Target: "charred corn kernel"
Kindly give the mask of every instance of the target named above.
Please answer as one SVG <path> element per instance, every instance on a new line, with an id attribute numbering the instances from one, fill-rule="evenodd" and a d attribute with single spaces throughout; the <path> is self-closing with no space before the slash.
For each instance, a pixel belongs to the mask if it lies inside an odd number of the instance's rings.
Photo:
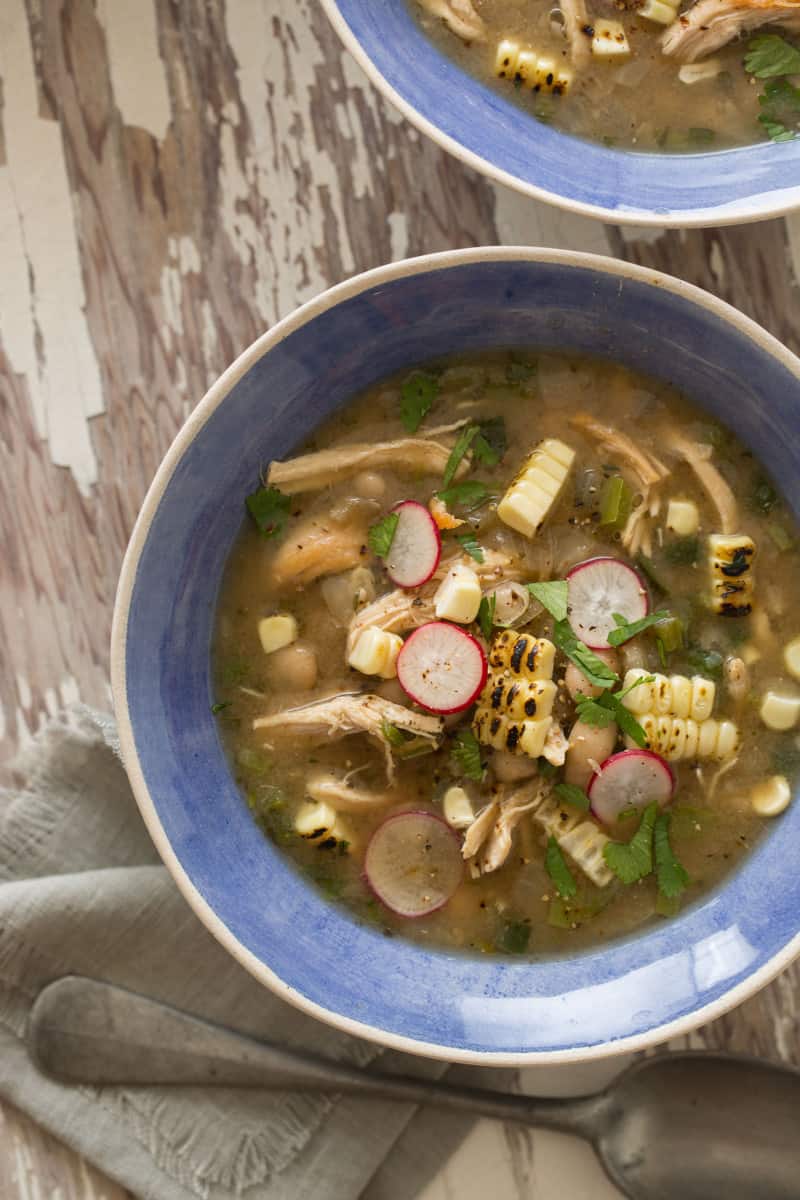
<path id="1" fill-rule="evenodd" d="M 646 3 L 638 11 L 638 15 L 652 21 L 665 26 L 671 25 L 676 20 L 677 10 L 672 5 L 661 0 L 646 0 Z"/>
<path id="2" fill-rule="evenodd" d="M 738 729 L 733 722 L 711 718 L 698 722 L 692 719 L 660 716 L 651 713 L 636 716 L 646 736 L 648 748 L 670 761 L 715 760 L 721 761 L 734 755 L 738 751 L 739 739 Z M 626 745 L 630 748 L 636 747 L 636 741 L 626 736 Z"/>
<path id="3" fill-rule="evenodd" d="M 534 536 L 557 500 L 563 488 L 575 457 L 573 450 L 556 439 L 546 439 L 537 446 L 527 460 L 498 505 L 497 514 L 502 521 L 518 532 L 528 537 Z"/>
<path id="4" fill-rule="evenodd" d="M 786 668 L 795 678 L 800 679 L 800 637 L 797 637 L 787 644 L 784 650 L 784 661 Z"/>
<path id="5" fill-rule="evenodd" d="M 258 634 L 263 649 L 266 654 L 270 654 L 287 646 L 294 642 L 298 636 L 298 627 L 296 619 L 291 614 L 279 614 L 274 616 L 261 619 L 258 624 Z"/>
<path id="6" fill-rule="evenodd" d="M 699 512 L 696 504 L 690 500 L 670 500 L 668 504 L 666 522 L 667 528 L 679 536 L 686 537 L 696 533 L 699 527 Z M 673 20 L 675 14 L 673 9 Z"/>
<path id="7" fill-rule="evenodd" d="M 551 678 L 554 664 L 555 647 L 551 642 L 505 629 L 494 638 L 489 652 L 487 680 L 478 702 L 473 723 L 473 729 L 479 741 L 496 749 L 538 757 L 543 753 L 547 737 L 552 725 L 552 711 L 557 689 Z"/>
<path id="8" fill-rule="evenodd" d="M 367 627 L 358 637 L 348 659 L 348 664 L 355 669 L 367 675 L 377 675 L 386 679 L 393 678 L 397 675 L 396 666 L 397 658 L 404 641 L 396 634 L 386 632 L 376 627 Z"/>
<path id="9" fill-rule="evenodd" d="M 606 887 L 614 877 L 604 860 L 603 851 L 609 839 L 593 822 L 585 819 L 579 812 L 562 807 L 553 796 L 549 795 L 532 811 L 533 820 L 541 826 L 547 836 L 553 836 L 562 848 L 593 883 L 600 887 Z"/>
<path id="10" fill-rule="evenodd" d="M 468 795 L 464 788 L 459 786 L 451 786 L 445 793 L 443 799 L 443 814 L 448 824 L 455 829 L 466 829 L 474 819 L 474 812 Z"/>
<path id="11" fill-rule="evenodd" d="M 521 47 L 517 41 L 506 39 L 500 42 L 497 47 L 495 63 L 495 74 L 500 78 L 514 79 L 517 71 L 517 65 Z"/>
<path id="12" fill-rule="evenodd" d="M 800 716 L 800 697 L 769 690 L 764 695 L 760 709 L 760 715 L 763 722 L 771 729 L 778 731 L 786 731 L 794 727 Z"/>
<path id="13" fill-rule="evenodd" d="M 476 572 L 466 565 L 457 564 L 447 573 L 434 596 L 434 607 L 437 618 L 464 624 L 470 624 L 477 615 L 482 596 L 481 584 Z"/>
<path id="14" fill-rule="evenodd" d="M 760 816 L 771 817 L 778 815 L 786 809 L 791 800 L 791 789 L 787 779 L 782 776 L 772 776 L 755 785 L 751 793 L 751 802 L 753 810 Z"/>
<path id="15" fill-rule="evenodd" d="M 746 616 L 752 611 L 753 589 L 753 562 L 756 551 L 755 542 L 747 535 L 730 535 L 714 534 L 709 537 L 709 560 L 711 580 L 711 608 L 719 614 L 726 616 Z"/>
<path id="16" fill-rule="evenodd" d="M 595 56 L 611 60 L 618 60 L 630 56 L 630 46 L 624 28 L 619 21 L 601 18 L 593 21 L 593 35 L 591 45 L 592 52 Z"/>
<path id="17" fill-rule="evenodd" d="M 635 714 L 648 714 L 685 719 L 689 717 L 698 722 L 706 721 L 712 714 L 717 687 L 712 681 L 700 676 L 689 677 L 674 675 L 669 677 L 659 674 L 652 675 L 652 682 L 635 685 L 637 679 L 647 678 L 647 672 L 640 668 L 632 668 L 626 674 L 623 684 L 623 690 L 631 689 L 623 699 L 624 705 Z"/>
<path id="18" fill-rule="evenodd" d="M 307 801 L 300 806 L 295 815 L 294 822 L 295 832 L 310 843 L 325 848 L 336 846 L 348 848 L 352 845 L 351 831 L 334 808 L 325 802 L 311 802 Z"/>

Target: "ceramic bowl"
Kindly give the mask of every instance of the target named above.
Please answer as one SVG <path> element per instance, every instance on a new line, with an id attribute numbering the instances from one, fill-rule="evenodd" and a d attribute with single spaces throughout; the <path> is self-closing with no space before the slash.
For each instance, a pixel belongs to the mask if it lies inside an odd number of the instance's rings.
<path id="1" fill-rule="evenodd" d="M 390 373 L 439 355 L 498 346 L 556 347 L 570 353 L 604 356 L 671 382 L 731 427 L 765 462 L 786 496 L 797 503 L 800 472 L 800 362 L 753 322 L 702 291 L 656 272 L 588 254 L 498 247 L 433 255 L 380 268 L 333 288 L 261 336 L 218 380 L 190 417 L 164 459 L 143 505 L 122 569 L 114 618 L 112 678 L 123 756 L 142 813 L 156 846 L 195 913 L 240 963 L 280 996 L 331 1024 L 397 1048 L 457 1061 L 503 1064 L 587 1059 L 650 1045 L 710 1020 L 759 989 L 800 951 L 800 804 L 790 807 L 729 879 L 678 917 L 594 950 L 538 961 L 470 957 L 425 948 L 356 924 L 344 909 L 326 902 L 258 830 L 232 778 L 213 717 L 209 651 L 218 586 L 243 515 L 243 498 L 267 461 L 287 455 L 354 394 Z"/>
<path id="2" fill-rule="evenodd" d="M 732 224 L 777 216 L 800 206 L 800 140 L 781 144 L 763 143 L 710 153 L 658 154 L 621 150 L 577 139 L 537 120 L 464 71 L 435 47 L 412 17 L 407 0 L 321 0 L 334 27 L 370 80 L 418 129 L 473 168 L 528 195 L 576 212 L 617 223 L 681 227 Z"/>

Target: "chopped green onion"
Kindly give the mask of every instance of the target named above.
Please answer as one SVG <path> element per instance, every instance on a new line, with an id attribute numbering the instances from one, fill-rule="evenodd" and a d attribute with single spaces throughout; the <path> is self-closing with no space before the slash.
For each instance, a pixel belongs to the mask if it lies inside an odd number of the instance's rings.
<path id="1" fill-rule="evenodd" d="M 670 654 L 682 649 L 684 642 L 684 632 L 682 620 L 676 616 L 667 614 L 653 623 L 650 632 L 662 649 L 664 654 Z"/>
<path id="2" fill-rule="evenodd" d="M 599 526 L 621 531 L 631 514 L 633 501 L 633 493 L 624 479 L 619 475 L 614 475 L 607 479 L 603 487 L 600 497 L 600 509 Z"/>
<path id="3" fill-rule="evenodd" d="M 384 719 L 381 724 L 381 732 L 386 741 L 393 747 L 399 747 L 404 745 L 406 740 L 402 731 L 395 725 Z"/>

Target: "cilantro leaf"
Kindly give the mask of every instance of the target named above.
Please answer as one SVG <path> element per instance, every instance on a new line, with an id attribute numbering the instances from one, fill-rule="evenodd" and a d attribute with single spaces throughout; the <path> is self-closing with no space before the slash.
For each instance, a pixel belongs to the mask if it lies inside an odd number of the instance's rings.
<path id="1" fill-rule="evenodd" d="M 567 865 L 556 839 L 551 835 L 548 840 L 545 856 L 545 868 L 557 891 L 562 898 L 570 898 L 577 894 L 577 885 Z"/>
<path id="2" fill-rule="evenodd" d="M 448 506 L 461 506 L 471 512 L 483 505 L 492 495 L 489 489 L 483 482 L 476 480 L 465 480 L 436 493 L 437 497 Z"/>
<path id="3" fill-rule="evenodd" d="M 370 548 L 377 557 L 385 558 L 389 553 L 399 521 L 399 513 L 389 513 L 370 527 L 368 534 L 368 543 Z"/>
<path id="4" fill-rule="evenodd" d="M 568 584 L 566 580 L 560 581 L 546 581 L 527 584 L 528 590 L 557 621 L 565 620 L 567 616 Z"/>
<path id="5" fill-rule="evenodd" d="M 289 516 L 291 498 L 283 494 L 275 486 L 262 486 L 254 492 L 248 495 L 245 501 L 247 509 L 262 535 L 266 538 L 278 536 L 283 532 Z"/>
<path id="6" fill-rule="evenodd" d="M 601 703 L 606 693 L 596 699 L 580 694 L 576 699 L 576 708 L 578 719 L 585 724 L 600 728 L 606 728 L 616 720 L 615 707 Z"/>
<path id="7" fill-rule="evenodd" d="M 553 640 L 557 647 L 580 669 L 591 684 L 604 688 L 612 685 L 618 681 L 618 677 L 603 661 L 578 639 L 567 620 L 556 620 L 553 635 Z"/>
<path id="8" fill-rule="evenodd" d="M 656 819 L 654 833 L 654 853 L 659 893 L 668 900 L 673 900 L 682 894 L 689 882 L 688 873 L 675 856 L 672 849 L 669 836 L 671 818 L 669 813 L 661 813 Z"/>
<path id="9" fill-rule="evenodd" d="M 504 418 L 500 416 L 483 420 L 478 423 L 479 433 L 472 447 L 474 460 L 488 467 L 496 465 L 505 455 L 507 448 L 507 438 Z"/>
<path id="10" fill-rule="evenodd" d="M 386 741 L 393 747 L 400 747 L 404 745 L 406 740 L 402 731 L 388 720 L 384 719 L 381 723 L 381 732 Z"/>
<path id="11" fill-rule="evenodd" d="M 494 624 L 496 604 L 496 597 L 495 592 L 482 597 L 480 603 L 477 616 L 477 621 L 485 640 L 490 641 Z"/>
<path id="12" fill-rule="evenodd" d="M 477 781 L 482 781 L 484 770 L 481 758 L 480 746 L 472 730 L 467 727 L 458 731 L 454 737 L 451 758 L 453 764 L 460 773 L 467 778 Z"/>
<path id="13" fill-rule="evenodd" d="M 772 139 L 778 141 L 789 141 L 796 135 L 796 130 L 788 127 L 792 125 L 797 126 L 800 115 L 800 88 L 795 87 L 785 78 L 769 79 L 765 86 L 763 94 L 759 96 L 759 104 L 762 110 L 758 119 Z M 767 483 L 767 488 L 777 500 L 774 490 Z"/>
<path id="14" fill-rule="evenodd" d="M 647 747 L 647 735 L 642 727 L 630 711 L 622 702 L 625 696 L 636 687 L 653 681 L 654 676 L 641 676 L 626 689 L 615 693 L 605 690 L 594 699 L 581 695 L 576 699 L 576 707 L 579 720 L 593 726 L 604 728 L 615 721 L 623 733 L 629 736 L 640 748 Z"/>
<path id="15" fill-rule="evenodd" d="M 401 389 L 400 415 L 404 428 L 410 433 L 415 433 L 432 406 L 438 394 L 439 386 L 437 377 L 423 371 L 414 371 L 404 382 Z"/>
<path id="16" fill-rule="evenodd" d="M 749 41 L 744 61 L 745 70 L 757 78 L 763 79 L 780 76 L 800 74 L 800 51 L 783 37 L 776 34 L 765 34 L 753 38 Z"/>
<path id="17" fill-rule="evenodd" d="M 632 884 L 650 874 L 653 868 L 653 843 L 654 829 L 658 813 L 658 804 L 652 803 L 645 810 L 638 828 L 629 843 L 610 842 L 605 845 L 603 853 L 607 865 L 624 884 Z"/>
<path id="18" fill-rule="evenodd" d="M 588 811 L 590 807 L 589 797 L 582 789 L 574 785 L 563 782 L 555 786 L 554 792 L 566 803 L 573 807 L 584 811 Z"/>
<path id="19" fill-rule="evenodd" d="M 525 953 L 528 947 L 531 931 L 531 926 L 528 918 L 523 920 L 506 922 L 495 944 L 497 949 L 506 953 L 519 954 Z"/>
<path id="20" fill-rule="evenodd" d="M 446 464 L 443 476 L 443 489 L 448 489 L 462 460 L 480 431 L 478 424 L 469 424 L 461 430 L 451 451 Z"/>
<path id="21" fill-rule="evenodd" d="M 616 647 L 623 644 L 658 622 L 671 614 L 666 610 L 660 610 L 637 621 L 629 622 L 622 614 L 614 613 L 612 615 L 617 627 L 608 634 L 607 639 L 610 645 Z"/>
<path id="22" fill-rule="evenodd" d="M 483 549 L 476 539 L 473 532 L 456 535 L 456 539 L 464 551 L 474 560 L 479 563 L 484 563 L 485 558 Z"/>

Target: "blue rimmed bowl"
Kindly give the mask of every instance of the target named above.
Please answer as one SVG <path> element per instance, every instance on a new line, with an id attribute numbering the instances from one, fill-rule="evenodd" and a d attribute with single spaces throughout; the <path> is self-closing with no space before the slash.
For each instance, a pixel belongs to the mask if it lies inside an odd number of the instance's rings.
<path id="1" fill-rule="evenodd" d="M 649 1046 L 719 1015 L 763 986 L 800 951 L 800 803 L 790 807 L 732 877 L 678 917 L 596 950 L 540 961 L 474 958 L 427 949 L 355 924 L 346 911 L 325 901 L 258 830 L 232 778 L 213 718 L 209 651 L 219 582 L 242 518 L 242 501 L 266 460 L 284 457 L 354 394 L 387 374 L 432 357 L 485 347 L 526 346 L 603 356 L 669 381 L 727 424 L 763 459 L 787 498 L 797 509 L 800 472 L 800 362 L 758 326 L 712 296 L 662 274 L 587 254 L 497 247 L 434 255 L 374 270 L 325 292 L 257 340 L 212 387 L 176 438 L 148 492 L 123 565 L 114 618 L 111 675 L 124 759 L 141 811 L 157 847 L 193 910 L 236 959 L 281 997 L 329 1023 L 394 1047 L 457 1061 L 503 1064 L 581 1060 Z"/>
<path id="2" fill-rule="evenodd" d="M 643 153 L 620 150 L 581 140 L 538 121 L 466 72 L 436 48 L 412 17 L 407 0 L 321 0 L 333 26 L 372 82 L 414 126 L 474 169 L 525 194 L 574 212 L 617 223 L 682 227 L 733 224 L 778 216 L 800 206 L 800 139 L 783 144 L 762 143 L 716 152 L 686 155 Z"/>

